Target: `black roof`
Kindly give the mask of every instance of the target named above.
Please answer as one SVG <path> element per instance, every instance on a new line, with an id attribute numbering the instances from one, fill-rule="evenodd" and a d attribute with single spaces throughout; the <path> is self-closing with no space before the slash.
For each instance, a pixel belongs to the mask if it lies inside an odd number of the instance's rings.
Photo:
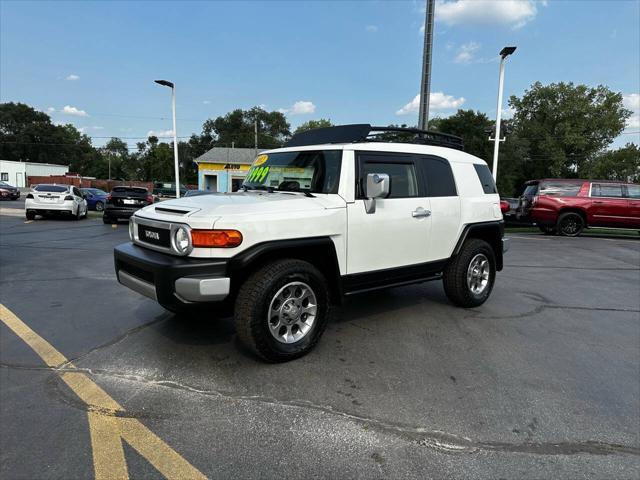
<path id="1" fill-rule="evenodd" d="M 464 147 L 462 138 L 456 136 L 438 132 L 414 128 L 396 127 L 381 127 L 368 124 L 352 124 L 346 125 L 314 129 L 296 134 L 286 143 L 284 147 L 292 147 L 312 145 L 343 143 L 374 142 L 395 142 L 439 146 L 462 150 Z"/>

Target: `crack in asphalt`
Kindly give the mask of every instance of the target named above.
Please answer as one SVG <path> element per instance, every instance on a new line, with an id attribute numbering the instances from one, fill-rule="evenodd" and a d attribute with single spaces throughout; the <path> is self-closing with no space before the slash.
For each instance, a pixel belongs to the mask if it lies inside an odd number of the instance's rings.
<path id="1" fill-rule="evenodd" d="M 277 407 L 290 407 L 316 411 L 336 416 L 360 424 L 366 429 L 371 428 L 385 434 L 392 435 L 419 446 L 450 454 L 471 454 L 481 451 L 489 451 L 505 453 L 521 453 L 541 455 L 565 455 L 584 454 L 599 455 L 626 454 L 640 456 L 640 447 L 590 440 L 579 442 L 525 442 L 519 443 L 480 441 L 475 441 L 470 438 L 437 430 L 431 430 L 421 427 L 412 427 L 402 424 L 389 422 L 340 410 L 328 405 L 317 404 L 304 399 L 279 399 L 272 396 L 240 394 L 228 391 L 212 389 L 203 389 L 171 380 L 159 379 L 151 379 L 143 376 L 105 370 L 82 367 L 72 368 L 6 364 L 2 363 L 0 368 L 6 368 L 26 370 L 45 371 L 58 374 L 67 372 L 84 373 L 94 378 L 102 376 L 141 383 L 148 385 L 175 389 L 195 394 L 216 397 L 223 400 L 255 402 Z M 104 415 L 135 418 L 144 418 L 132 411 L 112 411 L 96 405 L 88 405 L 78 401 L 67 402 L 82 410 L 99 412 Z M 144 416 L 150 417 L 149 413 L 145 412 Z"/>

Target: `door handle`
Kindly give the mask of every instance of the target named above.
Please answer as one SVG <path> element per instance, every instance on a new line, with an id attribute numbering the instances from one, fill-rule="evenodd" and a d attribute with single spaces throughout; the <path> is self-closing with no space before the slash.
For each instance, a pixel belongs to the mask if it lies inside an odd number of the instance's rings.
<path id="1" fill-rule="evenodd" d="M 593 204 L 603 204 L 606 202 L 602 201 L 593 201 Z"/>
<path id="2" fill-rule="evenodd" d="M 431 211 L 425 209 L 421 207 L 418 207 L 417 209 L 412 212 L 412 217 L 416 218 L 423 217 L 428 217 L 431 215 Z"/>

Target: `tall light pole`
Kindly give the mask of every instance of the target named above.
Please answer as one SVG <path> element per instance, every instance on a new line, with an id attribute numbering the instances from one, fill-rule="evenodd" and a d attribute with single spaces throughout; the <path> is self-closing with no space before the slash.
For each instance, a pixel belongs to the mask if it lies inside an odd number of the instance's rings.
<path id="1" fill-rule="evenodd" d="M 435 0 L 426 0 L 426 6 L 425 27 L 423 53 L 423 63 L 421 83 L 418 128 L 424 130 L 428 129 L 429 105 L 430 93 L 431 75 L 433 27 L 434 22 Z"/>
<path id="2" fill-rule="evenodd" d="M 180 187 L 179 170 L 178 147 L 177 139 L 176 118 L 176 110 L 175 89 L 175 84 L 166 80 L 154 80 L 157 84 L 168 87 L 172 89 L 172 108 L 173 126 L 174 148 L 174 158 L 175 178 L 176 198 L 180 198 Z"/>
<path id="3" fill-rule="evenodd" d="M 510 47 L 504 47 L 500 52 L 501 60 L 499 70 L 499 81 L 497 107 L 496 122 L 494 145 L 493 168 L 493 178 L 497 183 L 497 173 L 499 149 L 500 139 L 501 116 L 502 110 L 504 79 L 505 61 L 508 56 L 515 52 L 516 48 L 514 45 Z"/>

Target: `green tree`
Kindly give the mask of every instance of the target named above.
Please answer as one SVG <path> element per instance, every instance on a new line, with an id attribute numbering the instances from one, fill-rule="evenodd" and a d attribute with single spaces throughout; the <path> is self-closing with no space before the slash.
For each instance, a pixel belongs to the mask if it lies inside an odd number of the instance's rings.
<path id="1" fill-rule="evenodd" d="M 495 123 L 487 117 L 484 113 L 460 109 L 454 115 L 444 118 L 435 118 L 429 122 L 429 128 L 444 133 L 455 135 L 461 137 L 464 142 L 464 150 L 469 153 L 483 159 L 491 165 L 493 152 L 493 144 L 488 139 Z"/>
<path id="2" fill-rule="evenodd" d="M 637 145 L 628 142 L 624 147 L 611 151 L 606 151 L 599 154 L 589 161 L 587 167 L 588 177 L 594 179 L 603 179 L 627 181 L 640 181 L 640 150 Z"/>
<path id="3" fill-rule="evenodd" d="M 298 126 L 294 132 L 294 135 L 302 132 L 314 129 L 321 128 L 325 128 L 334 126 L 329 119 L 320 119 L 318 120 L 310 120 Z"/>
<path id="4" fill-rule="evenodd" d="M 624 130 L 626 120 L 632 113 L 623 107 L 621 94 L 613 92 L 604 86 L 592 87 L 563 82 L 546 86 L 537 81 L 521 98 L 512 95 L 508 103 L 515 109 L 513 128 L 515 135 L 529 143 L 526 168 L 528 178 L 553 177 L 573 177 L 586 176 L 590 159 L 603 150 Z"/>
<path id="5" fill-rule="evenodd" d="M 47 114 L 36 110 L 24 103 L 0 103 L 0 158 L 11 160 L 70 165 L 71 170 L 83 173 L 85 169 L 97 158 L 98 152 L 92 147 L 90 138 L 80 132 L 73 125 L 54 125 Z"/>
<path id="6" fill-rule="evenodd" d="M 217 146 L 254 148 L 254 125 L 257 121 L 258 129 L 258 148 L 275 148 L 281 146 L 287 138 L 291 135 L 290 126 L 283 113 L 275 111 L 268 112 L 260 107 L 254 107 L 249 110 L 237 109 L 223 116 L 207 120 L 203 126 L 203 135 L 211 137 Z"/>

